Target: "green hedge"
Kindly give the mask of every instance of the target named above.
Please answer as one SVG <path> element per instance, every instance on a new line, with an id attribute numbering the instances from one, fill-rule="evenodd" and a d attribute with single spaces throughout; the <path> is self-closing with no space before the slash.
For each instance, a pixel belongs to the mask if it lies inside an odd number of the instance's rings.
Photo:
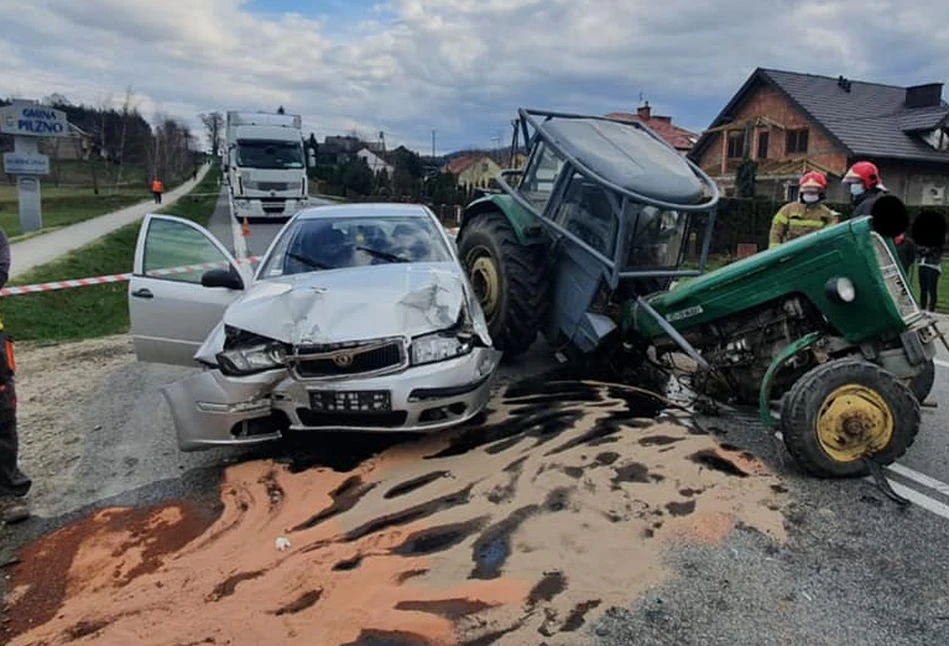
<path id="1" fill-rule="evenodd" d="M 736 253 L 737 245 L 741 243 L 753 243 L 758 245 L 759 250 L 767 248 L 771 223 L 773 217 L 784 203 L 761 198 L 722 198 L 719 203 L 712 240 L 711 254 L 731 256 Z M 942 207 L 929 207 L 907 206 L 911 222 L 923 210 L 931 210 L 940 211 L 949 221 L 949 209 Z M 840 213 L 842 221 L 848 219 L 852 216 L 853 205 L 849 204 L 827 203 L 829 207 Z M 703 217 L 697 221 L 696 237 L 699 241 L 703 238 L 707 219 Z"/>

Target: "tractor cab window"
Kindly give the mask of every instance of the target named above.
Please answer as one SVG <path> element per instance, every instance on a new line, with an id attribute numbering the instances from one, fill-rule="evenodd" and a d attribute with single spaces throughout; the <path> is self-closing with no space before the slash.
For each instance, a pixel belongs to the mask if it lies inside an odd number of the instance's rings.
<path id="1" fill-rule="evenodd" d="M 574 173 L 561 201 L 552 217 L 556 223 L 575 235 L 596 250 L 609 258 L 613 257 L 617 227 L 617 220 L 614 216 L 612 204 L 606 190 L 601 186 L 589 180 L 579 173 Z"/>
<path id="2" fill-rule="evenodd" d="M 688 235 L 689 215 L 675 210 L 666 210 L 650 205 L 642 205 L 629 203 L 626 212 L 628 230 L 625 270 L 672 268 L 677 267 Z"/>
<path id="3" fill-rule="evenodd" d="M 523 175 L 519 188 L 522 195 L 540 211 L 544 210 L 549 199 L 557 179 L 564 165 L 564 160 L 555 152 L 543 143 L 539 143 L 527 169 Z"/>

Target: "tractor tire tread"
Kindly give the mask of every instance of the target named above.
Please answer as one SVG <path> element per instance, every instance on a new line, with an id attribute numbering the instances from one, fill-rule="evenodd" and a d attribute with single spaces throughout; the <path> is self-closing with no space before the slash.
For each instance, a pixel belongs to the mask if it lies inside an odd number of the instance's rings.
<path id="1" fill-rule="evenodd" d="M 865 476 L 869 472 L 862 460 L 848 463 L 834 462 L 822 449 L 812 428 L 818 410 L 827 394 L 827 388 L 817 385 L 830 380 L 832 389 L 838 386 L 832 382 L 841 379 L 840 386 L 856 377 L 864 378 L 879 389 L 891 407 L 895 425 L 892 439 L 887 447 L 872 458 L 885 466 L 902 457 L 914 442 L 920 427 L 920 404 L 910 388 L 878 365 L 857 359 L 848 358 L 829 361 L 814 368 L 799 379 L 790 389 L 782 406 L 781 427 L 785 446 L 798 465 L 812 475 L 822 478 L 848 478 Z"/>
<path id="2" fill-rule="evenodd" d="M 472 236 L 484 235 L 493 241 L 500 253 L 498 270 L 501 274 L 501 281 L 507 285 L 507 293 L 502 294 L 498 314 L 501 318 L 500 325 L 491 325 L 491 334 L 496 348 L 511 357 L 521 354 L 529 349 L 535 340 L 545 317 L 548 298 L 549 282 L 544 246 L 527 246 L 520 244 L 511 225 L 500 211 L 491 211 L 479 215 L 467 224 L 459 242 L 459 255 L 463 260 L 465 256 L 463 249 Z"/>

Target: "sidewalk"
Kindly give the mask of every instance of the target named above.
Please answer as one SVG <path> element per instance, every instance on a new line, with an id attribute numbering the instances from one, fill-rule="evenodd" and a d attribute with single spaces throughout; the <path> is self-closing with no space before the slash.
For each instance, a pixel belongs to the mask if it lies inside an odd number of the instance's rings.
<path id="1" fill-rule="evenodd" d="M 204 177 L 210 167 L 207 163 L 200 168 L 196 180 L 189 180 L 171 191 L 164 193 L 161 205 L 157 205 L 150 199 L 126 208 L 28 239 L 11 245 L 11 278 L 18 276 L 39 265 L 46 263 L 75 249 L 82 247 L 111 232 L 142 218 L 148 213 L 173 203 L 193 189 Z"/>

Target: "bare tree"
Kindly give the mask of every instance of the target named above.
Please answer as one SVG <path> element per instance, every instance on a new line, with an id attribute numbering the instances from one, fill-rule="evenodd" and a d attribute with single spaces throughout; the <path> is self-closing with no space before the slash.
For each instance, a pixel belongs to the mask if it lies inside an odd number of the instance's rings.
<path id="1" fill-rule="evenodd" d="M 219 111 L 209 112 L 198 115 L 207 131 L 207 136 L 212 152 L 212 156 L 216 156 L 221 148 L 225 123 L 224 115 Z"/>
<path id="2" fill-rule="evenodd" d="M 124 168 L 124 159 L 126 147 L 127 130 L 129 117 L 133 109 L 132 102 L 133 91 L 131 85 L 127 86 L 121 113 L 122 127 L 121 125 L 120 139 L 117 156 L 118 167 L 115 181 L 114 190 L 117 191 L 120 185 Z"/>

